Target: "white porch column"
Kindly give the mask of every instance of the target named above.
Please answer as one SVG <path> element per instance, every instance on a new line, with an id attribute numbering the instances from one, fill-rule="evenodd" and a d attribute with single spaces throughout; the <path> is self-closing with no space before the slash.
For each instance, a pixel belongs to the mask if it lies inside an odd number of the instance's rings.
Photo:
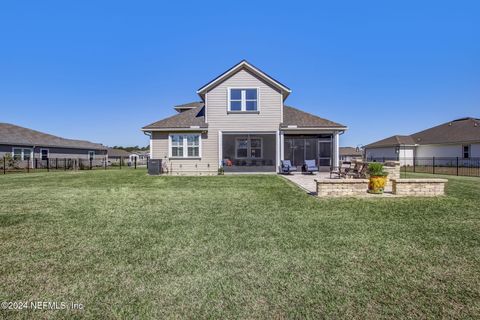
<path id="1" fill-rule="evenodd" d="M 280 162 L 282 156 L 281 155 L 281 141 L 280 131 L 276 131 L 276 170 L 277 174 L 279 172 Z"/>
<path id="2" fill-rule="evenodd" d="M 284 160 L 284 133 L 282 130 L 280 133 L 280 160 Z"/>
<path id="3" fill-rule="evenodd" d="M 339 167 L 339 134 L 338 132 L 334 132 L 333 137 L 333 166 L 335 167 Z"/>
<path id="4" fill-rule="evenodd" d="M 223 138 L 222 131 L 218 131 L 218 166 L 219 168 L 222 167 L 222 163 L 223 145 Z"/>

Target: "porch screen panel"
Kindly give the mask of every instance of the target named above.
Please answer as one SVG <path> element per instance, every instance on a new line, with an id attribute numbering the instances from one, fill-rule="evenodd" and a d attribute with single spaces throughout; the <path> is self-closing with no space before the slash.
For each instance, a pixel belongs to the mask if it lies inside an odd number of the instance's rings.
<path id="1" fill-rule="evenodd" d="M 305 156 L 305 143 L 304 139 L 293 139 L 293 159 L 292 161 L 295 166 L 300 166 L 304 164 Z"/>

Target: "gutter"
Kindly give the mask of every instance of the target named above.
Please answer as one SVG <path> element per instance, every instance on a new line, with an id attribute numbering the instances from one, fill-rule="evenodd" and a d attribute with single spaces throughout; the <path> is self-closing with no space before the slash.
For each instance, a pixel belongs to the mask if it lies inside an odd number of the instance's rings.
<path id="1" fill-rule="evenodd" d="M 347 128 L 349 127 L 281 127 L 280 130 L 287 131 L 298 131 L 315 130 L 332 131 L 332 130 L 336 131 L 340 131 L 344 132 L 349 129 Z"/>
<path id="2" fill-rule="evenodd" d="M 196 127 L 191 128 L 193 127 L 185 128 L 152 128 L 150 129 L 146 128 L 142 128 L 141 131 L 146 132 L 152 132 L 156 131 L 161 132 L 180 131 L 190 131 L 195 132 L 204 131 L 208 131 L 208 128 Z"/>

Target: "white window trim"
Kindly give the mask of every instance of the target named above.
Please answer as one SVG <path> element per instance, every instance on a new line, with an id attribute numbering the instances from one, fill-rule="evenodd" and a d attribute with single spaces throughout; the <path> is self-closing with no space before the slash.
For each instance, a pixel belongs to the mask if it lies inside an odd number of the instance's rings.
<path id="1" fill-rule="evenodd" d="M 172 159 L 201 159 L 202 157 L 202 134 L 200 133 L 193 134 L 171 133 L 170 135 L 169 133 L 168 144 L 168 157 Z M 173 136 L 177 136 L 179 135 L 184 137 L 183 142 L 183 155 L 182 157 L 176 156 L 172 156 L 172 138 Z M 189 157 L 188 154 L 188 141 L 187 136 L 198 136 L 199 138 L 199 155 L 197 156 L 193 156 Z"/>
<path id="2" fill-rule="evenodd" d="M 88 156 L 88 160 L 90 160 L 90 154 L 93 153 L 92 161 L 93 160 L 95 160 L 95 151 L 91 150 L 90 151 L 89 150 L 87 154 Z"/>
<path id="3" fill-rule="evenodd" d="M 263 159 L 263 137 L 236 137 L 235 140 L 235 159 L 253 159 L 251 160 Z M 259 139 L 261 142 L 260 148 L 261 152 L 260 153 L 260 157 L 251 157 L 251 138 L 255 139 Z M 247 157 L 238 157 L 238 150 L 239 140 L 244 140 L 242 139 L 246 139 L 248 140 L 247 145 Z"/>
<path id="4" fill-rule="evenodd" d="M 259 113 L 260 111 L 260 88 L 258 87 L 227 87 L 227 108 L 228 112 L 233 113 Z M 257 106 L 256 110 L 246 110 L 246 92 L 242 90 L 241 105 L 241 110 L 231 110 L 231 90 L 233 89 L 246 90 L 251 89 L 255 89 L 257 92 Z"/>
<path id="5" fill-rule="evenodd" d="M 33 159 L 33 149 L 31 148 L 13 147 L 12 148 L 12 157 L 13 159 L 15 155 L 14 152 L 16 149 L 21 150 L 21 157 L 20 161 L 25 161 L 25 155 L 24 151 L 27 150 L 31 151 L 30 152 L 30 161 L 34 160 Z"/>
<path id="6" fill-rule="evenodd" d="M 49 157 L 49 149 L 45 148 L 41 148 L 40 151 L 40 159 L 43 160 L 42 157 L 42 151 L 46 150 L 47 152 L 47 160 Z"/>

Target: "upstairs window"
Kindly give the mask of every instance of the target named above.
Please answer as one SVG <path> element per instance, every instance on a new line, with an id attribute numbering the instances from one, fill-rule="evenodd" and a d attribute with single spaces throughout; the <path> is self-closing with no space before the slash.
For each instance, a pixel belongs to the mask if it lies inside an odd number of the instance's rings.
<path id="1" fill-rule="evenodd" d="M 88 151 L 88 159 L 91 161 L 93 161 L 95 156 L 95 151 Z"/>
<path id="2" fill-rule="evenodd" d="M 258 111 L 258 89 L 254 88 L 229 88 L 229 100 L 228 111 L 237 112 L 254 112 Z"/>
<path id="3" fill-rule="evenodd" d="M 170 140 L 169 157 L 176 158 L 201 158 L 201 138 L 200 134 L 170 134 Z"/>
<path id="4" fill-rule="evenodd" d="M 465 159 L 469 159 L 470 157 L 470 145 L 463 145 L 463 158 Z"/>

